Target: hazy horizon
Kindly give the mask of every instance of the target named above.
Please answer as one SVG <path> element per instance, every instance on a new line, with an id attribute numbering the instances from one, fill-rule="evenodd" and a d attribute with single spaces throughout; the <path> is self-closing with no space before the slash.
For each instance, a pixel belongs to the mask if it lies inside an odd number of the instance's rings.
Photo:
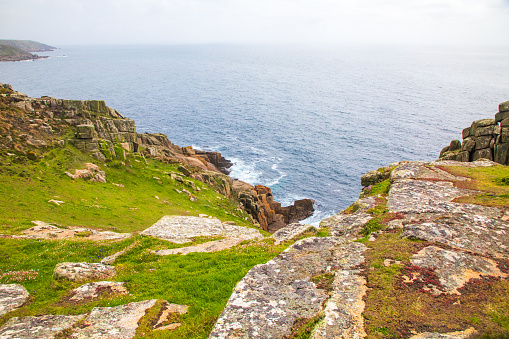
<path id="1" fill-rule="evenodd" d="M 19 0 L 15 2 L 1 0 L 0 25 L 1 39 L 34 40 L 51 45 L 128 44 L 277 44 L 299 45 L 306 44 L 328 45 L 355 44 L 457 46 L 484 46 L 509 47 L 509 0 L 486 0 L 481 2 L 472 0 L 420 0 L 414 1 L 392 0 L 368 0 L 361 2 L 353 0 L 258 0 L 235 1 L 231 0 L 148 0 L 144 1 L 124 0 L 92 0 L 88 1 L 70 0 Z"/>

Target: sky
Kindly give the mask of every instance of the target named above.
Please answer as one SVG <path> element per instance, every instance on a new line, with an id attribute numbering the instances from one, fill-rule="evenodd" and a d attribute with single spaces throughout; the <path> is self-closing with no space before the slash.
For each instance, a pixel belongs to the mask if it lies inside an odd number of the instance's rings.
<path id="1" fill-rule="evenodd" d="M 216 43 L 251 44 L 302 44 L 312 43 L 335 44 L 349 43 L 372 44 L 498 46 L 509 47 L 509 0 L 14 0 L 0 0 L 0 39 L 19 39 L 34 40 L 52 45 L 81 44 L 126 44 L 149 43 L 177 44 Z"/>

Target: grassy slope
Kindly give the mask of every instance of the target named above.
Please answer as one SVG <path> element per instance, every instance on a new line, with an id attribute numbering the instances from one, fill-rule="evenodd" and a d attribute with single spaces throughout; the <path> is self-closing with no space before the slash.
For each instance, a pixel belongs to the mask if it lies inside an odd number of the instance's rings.
<path id="1" fill-rule="evenodd" d="M 13 57 L 15 56 L 20 57 L 33 58 L 32 54 L 21 49 L 12 46 L 6 45 L 4 45 L 0 43 L 0 57 Z"/>
<path id="2" fill-rule="evenodd" d="M 17 48 L 18 48 L 26 52 L 33 52 L 46 51 L 53 50 L 56 48 L 51 46 L 34 41 L 30 40 L 0 40 L 0 44 L 5 45 L 11 46 Z"/>
<path id="3" fill-rule="evenodd" d="M 0 169 L 0 221 L 1 233 L 12 233 L 32 226 L 30 220 L 39 220 L 65 226 L 83 226 L 117 230 L 123 232 L 141 231 L 151 225 L 163 216 L 172 214 L 197 216 L 202 213 L 215 216 L 224 221 L 234 221 L 241 225 L 250 225 L 246 220 L 247 214 L 237 208 L 228 199 L 214 192 L 201 182 L 190 179 L 186 180 L 195 182 L 196 186 L 202 188 L 201 192 L 194 192 L 191 187 L 171 179 L 167 173 L 177 172 L 177 167 L 150 160 L 145 161 L 142 157 L 128 157 L 125 167 L 117 162 L 102 164 L 96 161 L 106 173 L 107 183 L 100 183 L 81 180 L 73 180 L 64 174 L 65 170 L 74 173 L 74 169 L 84 169 L 86 163 L 95 160 L 71 146 L 63 148 L 50 150 L 40 161 L 35 162 L 22 157 L 4 155 Z M 192 202 L 187 194 L 178 194 L 175 189 L 192 191 L 198 198 L 198 202 Z M 52 199 L 65 202 L 59 206 L 47 202 Z M 123 188 L 112 183 L 124 185 Z"/>

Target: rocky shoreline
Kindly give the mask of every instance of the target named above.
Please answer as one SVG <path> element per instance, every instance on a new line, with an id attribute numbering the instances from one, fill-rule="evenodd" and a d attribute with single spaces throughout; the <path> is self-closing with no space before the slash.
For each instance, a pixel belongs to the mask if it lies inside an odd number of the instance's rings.
<path id="1" fill-rule="evenodd" d="M 274 199 L 270 188 L 262 185 L 254 186 L 227 176 L 229 169 L 233 164 L 217 152 L 194 150 L 191 146 L 181 147 L 172 143 L 165 134 L 157 133 L 137 133 L 134 120 L 126 118 L 117 111 L 106 106 L 105 101 L 95 100 L 80 101 L 56 99 L 51 97 L 31 98 L 21 92 L 16 92 L 8 85 L 0 85 L 5 93 L 1 94 L 11 105 L 31 114 L 36 114 L 38 118 L 30 120 L 28 126 L 23 126 L 13 120 L 13 125 L 19 128 L 23 135 L 22 142 L 18 144 L 15 135 L 7 135 L 1 140 L 0 147 L 9 148 L 16 144 L 23 150 L 22 143 L 38 148 L 44 148 L 55 144 L 62 145 L 69 143 L 81 150 L 92 154 L 98 161 L 105 162 L 115 159 L 125 159 L 127 153 L 135 153 L 167 163 L 180 163 L 181 181 L 185 177 L 193 178 L 208 184 L 218 192 L 233 200 L 252 217 L 253 221 L 264 231 L 274 232 L 288 224 L 300 221 L 312 215 L 314 201 L 310 199 L 297 200 L 293 205 L 283 207 Z M 63 138 L 68 128 L 75 131 L 74 138 Z"/>

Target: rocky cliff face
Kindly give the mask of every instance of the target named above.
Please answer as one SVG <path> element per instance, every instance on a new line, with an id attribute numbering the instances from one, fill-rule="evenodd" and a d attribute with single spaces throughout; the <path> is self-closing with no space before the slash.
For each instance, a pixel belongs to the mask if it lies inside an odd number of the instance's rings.
<path id="1" fill-rule="evenodd" d="M 445 160 L 453 160 L 465 162 L 474 161 L 482 158 L 494 161 L 501 164 L 509 164 L 509 101 L 499 104 L 499 110 L 494 119 L 485 119 L 474 121 L 470 127 L 465 128 L 462 132 L 462 136 L 463 142 L 457 140 L 453 140 L 450 145 L 444 148 L 440 153 L 440 159 Z"/>
<path id="2" fill-rule="evenodd" d="M 2 107 L 11 108 L 13 115 L 2 117 L 3 123 L 0 127 L 2 132 L 1 147 L 7 149 L 16 149 L 22 152 L 28 151 L 32 148 L 44 148 L 68 143 L 85 152 L 89 152 L 100 161 L 123 161 L 128 153 L 136 153 L 165 162 L 178 163 L 183 164 L 179 168 L 183 174 L 209 184 L 213 189 L 240 204 L 264 230 L 273 232 L 287 224 L 307 218 L 313 211 L 313 201 L 308 199 L 296 201 L 294 205 L 283 207 L 273 197 L 270 188 L 262 186 L 254 187 L 246 183 L 235 181 L 226 175 L 233 164 L 217 152 L 195 150 L 191 147 L 181 147 L 172 143 L 166 135 L 158 133 L 137 133 L 134 121 L 123 116 L 117 111 L 107 106 L 104 101 L 96 100 L 81 101 L 57 99 L 49 97 L 31 98 L 24 94 L 15 91 L 8 85 L 0 85 Z"/>

